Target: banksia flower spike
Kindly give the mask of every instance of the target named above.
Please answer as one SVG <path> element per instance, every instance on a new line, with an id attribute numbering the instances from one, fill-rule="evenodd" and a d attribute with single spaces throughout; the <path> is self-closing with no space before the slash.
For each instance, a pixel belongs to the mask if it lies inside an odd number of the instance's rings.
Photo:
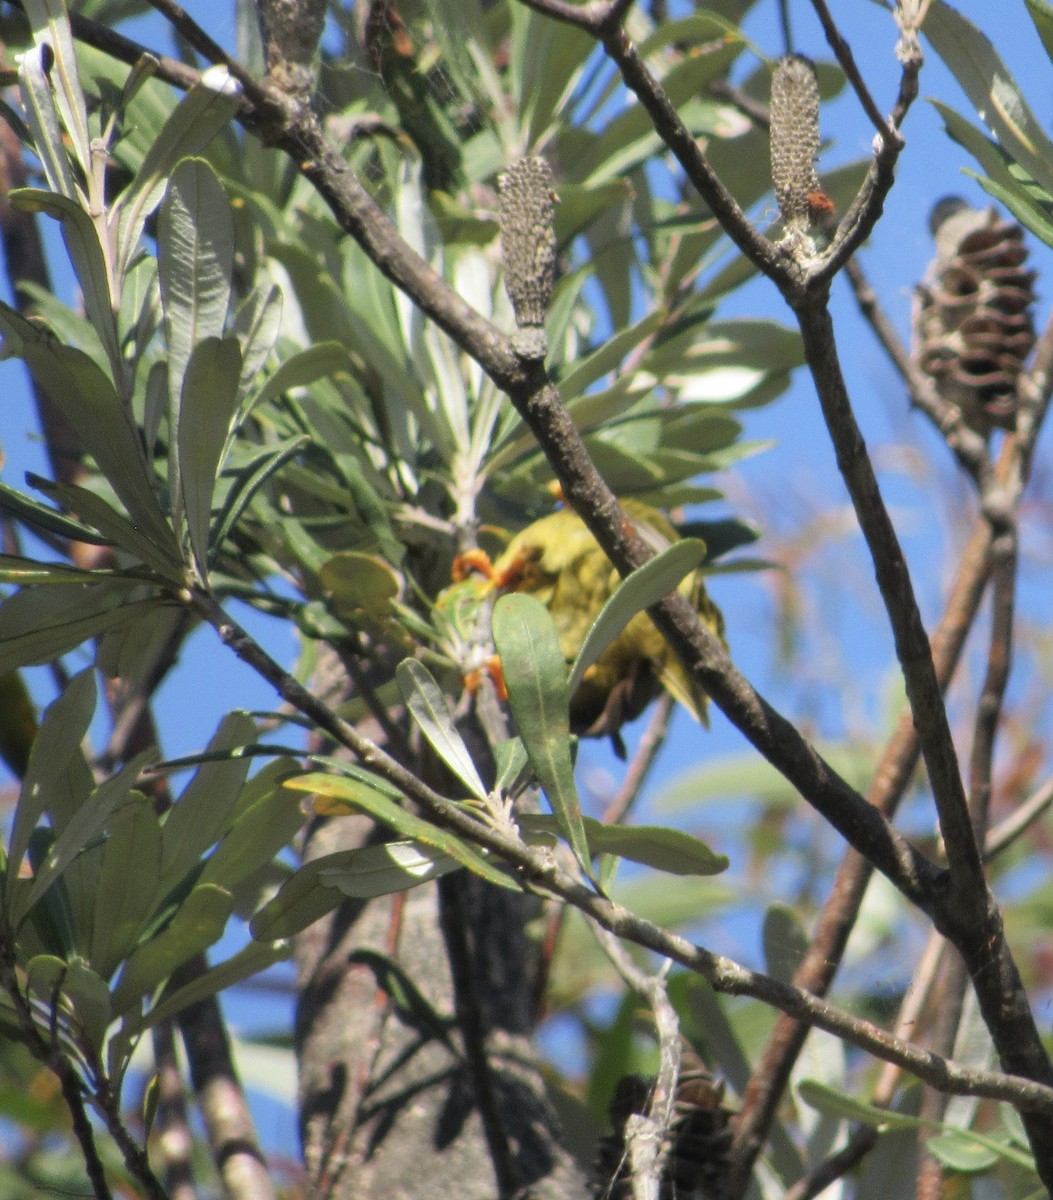
<path id="1" fill-rule="evenodd" d="M 770 113 L 770 148 L 772 181 L 787 233 L 794 242 L 805 236 L 813 223 L 832 215 L 833 206 L 822 190 L 815 164 L 820 145 L 819 124 L 820 97 L 814 66 L 810 60 L 800 55 L 786 55 L 777 62 L 772 79 Z"/>
<path id="2" fill-rule="evenodd" d="M 529 157 L 515 161 L 499 179 L 501 245 L 506 289 L 512 304 L 518 329 L 513 341 L 517 352 L 527 359 L 544 358 L 546 351 L 544 327 L 555 279 L 556 243 L 554 228 L 555 195 L 550 167 L 542 157 Z"/>

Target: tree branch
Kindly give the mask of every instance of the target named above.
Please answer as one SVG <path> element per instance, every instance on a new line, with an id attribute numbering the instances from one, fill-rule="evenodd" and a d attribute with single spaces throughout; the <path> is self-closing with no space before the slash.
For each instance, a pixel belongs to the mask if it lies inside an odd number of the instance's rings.
<path id="1" fill-rule="evenodd" d="M 223 643 L 276 688 L 280 695 L 376 773 L 403 791 L 438 825 L 495 854 L 512 867 L 521 884 L 543 895 L 557 895 L 616 935 L 673 960 L 704 977 L 718 992 L 754 997 L 903 1068 L 936 1087 L 954 1094 L 967 1094 L 1007 1100 L 1026 1113 L 1035 1112 L 1053 1118 L 1053 1087 L 1016 1074 L 969 1069 L 912 1045 L 800 989 L 751 970 L 657 926 L 593 891 L 562 870 L 551 854 L 536 851 L 517 838 L 479 820 L 431 789 L 313 696 L 258 645 L 206 592 L 196 591 L 193 606 L 216 631 Z"/>

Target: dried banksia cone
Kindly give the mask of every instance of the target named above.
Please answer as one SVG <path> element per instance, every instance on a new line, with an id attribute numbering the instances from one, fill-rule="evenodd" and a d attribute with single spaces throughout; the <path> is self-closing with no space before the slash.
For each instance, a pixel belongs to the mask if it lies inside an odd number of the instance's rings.
<path id="1" fill-rule="evenodd" d="M 550 167 L 542 157 L 517 159 L 499 179 L 501 245 L 506 290 L 512 303 L 519 332 L 513 341 L 517 351 L 528 359 L 545 357 L 544 325 L 555 280 L 556 244 L 554 229 L 555 195 Z"/>
<path id="2" fill-rule="evenodd" d="M 777 62 L 772 78 L 770 112 L 770 146 L 772 181 L 786 229 L 791 234 L 804 234 L 813 220 L 832 211 L 832 207 L 822 191 L 815 165 L 819 147 L 819 119 L 820 97 L 814 66 L 810 60 L 801 55 L 786 55 Z"/>
<path id="3" fill-rule="evenodd" d="M 1027 254 L 1020 225 L 1002 219 L 994 208 L 977 211 L 958 198 L 946 198 L 935 206 L 930 223 L 938 251 L 915 295 L 912 350 L 919 367 L 933 379 L 942 398 L 959 406 L 966 424 L 986 437 L 994 427 L 1014 429 L 1017 409 L 1017 381 L 1036 340 L 1031 314 L 1035 273 L 1024 268 Z"/>
<path id="4" fill-rule="evenodd" d="M 715 1080 L 695 1055 L 687 1051 L 683 1060 L 695 1064 L 681 1072 L 676 1091 L 673 1119 L 668 1133 L 668 1152 L 659 1192 L 660 1200 L 710 1200 L 720 1194 L 721 1184 L 728 1170 L 731 1143 L 730 1112 L 723 1104 L 723 1084 Z M 612 1200 L 632 1200 L 633 1194 L 625 1143 L 626 1124 L 632 1114 L 646 1112 L 653 1082 L 638 1076 L 627 1076 L 618 1083 L 609 1109 L 614 1133 L 600 1141 L 596 1163 L 594 1195 Z"/>

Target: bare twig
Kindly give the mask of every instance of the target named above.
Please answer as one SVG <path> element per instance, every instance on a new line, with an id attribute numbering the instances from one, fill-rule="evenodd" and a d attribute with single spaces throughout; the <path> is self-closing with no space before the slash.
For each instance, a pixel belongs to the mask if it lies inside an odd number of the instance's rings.
<path id="1" fill-rule="evenodd" d="M 819 19 L 828 42 L 845 74 L 863 109 L 883 141 L 895 134 L 890 128 L 890 124 L 883 116 L 860 73 L 850 46 L 839 30 L 830 13 L 825 0 L 812 0 L 812 5 Z"/>
<path id="2" fill-rule="evenodd" d="M 991 468 L 986 440 L 967 425 L 958 406 L 944 399 L 931 378 L 919 370 L 881 306 L 856 256 L 846 263 L 845 272 L 859 308 L 906 385 L 913 404 L 920 409 L 939 431 L 963 467 L 982 490 Z"/>
<path id="3" fill-rule="evenodd" d="M 615 824 L 623 821 L 637 800 L 658 755 L 664 745 L 675 702 L 668 693 L 663 692 L 655 704 L 646 729 L 626 770 L 618 790 L 608 803 L 601 818 L 604 823 Z"/>
<path id="4" fill-rule="evenodd" d="M 987 837 L 984 848 L 985 858 L 991 859 L 1003 851 L 1020 836 L 1053 805 L 1053 778 L 1050 778 L 1010 815 L 991 829 Z"/>
<path id="5" fill-rule="evenodd" d="M 1017 543 L 1015 524 L 1008 520 L 996 537 L 993 546 L 993 605 L 986 674 L 977 706 L 970 764 L 970 788 L 969 805 L 977 837 L 982 844 L 986 837 L 992 782 L 993 760 L 998 723 L 1008 682 L 1012 655 L 1013 622 L 1016 588 Z"/>
<path id="6" fill-rule="evenodd" d="M 626 1124 L 625 1135 L 626 1151 L 632 1174 L 633 1196 L 648 1200 L 657 1200 L 667 1157 L 671 1147 L 670 1130 L 675 1114 L 675 1103 L 681 1063 L 681 1037 L 678 1017 L 669 999 L 665 982 L 669 961 L 654 975 L 650 975 L 637 966 L 616 937 L 596 922 L 590 921 L 589 926 L 608 959 L 628 986 L 649 1005 L 654 1015 L 659 1049 L 659 1068 L 646 1113 L 634 1113 Z"/>

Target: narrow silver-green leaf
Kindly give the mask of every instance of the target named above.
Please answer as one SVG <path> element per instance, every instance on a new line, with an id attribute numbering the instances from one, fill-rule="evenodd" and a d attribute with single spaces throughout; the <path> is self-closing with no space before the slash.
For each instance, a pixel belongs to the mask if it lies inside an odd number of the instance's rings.
<path id="1" fill-rule="evenodd" d="M 69 421 L 80 444 L 93 459 L 128 511 L 130 518 L 158 547 L 172 544 L 172 535 L 156 498 L 137 429 L 119 401 L 112 382 L 90 357 L 74 348 L 59 344 L 44 330 L 27 321 L 11 307 L 0 302 L 0 331 L 8 341 L 9 351 L 23 358 L 35 379 Z"/>
<path id="2" fill-rule="evenodd" d="M 318 872 L 318 881 L 321 886 L 335 889 L 348 898 L 367 899 L 407 890 L 460 869 L 462 864 L 442 851 L 416 842 L 401 840 L 368 847 L 355 851 L 350 861 L 339 866 L 331 866 Z"/>
<path id="3" fill-rule="evenodd" d="M 1053 144 L 1028 105 L 1019 87 L 987 37 L 963 16 L 941 0 L 933 0 L 925 21 L 924 33 L 968 95 L 983 122 L 995 135 L 1002 146 L 1048 191 L 1053 191 Z"/>
<path id="4" fill-rule="evenodd" d="M 243 788 L 243 795 L 250 794 L 253 801 L 242 811 L 242 796 L 238 801 L 234 821 L 204 865 L 200 878 L 201 882 L 212 882 L 233 889 L 247 877 L 273 860 L 294 838 L 303 825 L 304 817 L 295 801 L 282 785 L 286 779 L 300 771 L 301 767 L 291 759 L 281 758 L 267 765 Z"/>
<path id="5" fill-rule="evenodd" d="M 15 815 L 7 857 L 8 870 L 5 879 L 5 906 L 10 906 L 21 863 L 25 855 L 31 834 L 48 807 L 55 802 L 60 789 L 74 787 L 78 794 L 71 798 L 76 806 L 82 802 L 84 789 L 91 786 L 91 776 L 79 748 L 94 714 L 96 699 L 94 672 L 87 669 L 72 677 L 57 699 L 45 710 L 32 748 Z M 75 781 L 79 774 L 79 787 Z"/>
<path id="6" fill-rule="evenodd" d="M 257 732 L 255 722 L 244 712 L 236 711 L 226 715 L 208 744 L 207 753 L 228 752 L 226 759 L 204 762 L 166 815 L 163 825 L 162 855 L 160 873 L 164 890 L 170 890 L 192 869 L 227 829 L 250 767 L 250 759 L 236 754 L 239 748 L 254 740 Z"/>
<path id="7" fill-rule="evenodd" d="M 319 883 L 319 874 L 325 870 L 349 865 L 357 851 L 347 850 L 310 860 L 293 873 L 282 885 L 277 894 L 254 915 L 248 925 L 253 939 L 264 942 L 292 937 L 325 915 L 342 902 L 342 896 L 336 889 L 324 887 Z"/>
<path id="8" fill-rule="evenodd" d="M 159 216 L 158 258 L 159 278 L 168 348 L 169 420 L 171 438 L 177 441 L 181 428 L 179 409 L 186 370 L 195 346 L 206 339 L 223 337 L 231 298 L 234 245 L 234 225 L 229 202 L 212 168 L 204 160 L 191 158 L 182 160 L 173 172 Z M 170 451 L 170 471 L 176 477 L 183 461 L 176 444 L 174 456 Z M 168 480 L 171 490 L 181 496 L 178 477 Z"/>
<path id="9" fill-rule="evenodd" d="M 238 388 L 241 370 L 241 352 L 237 339 L 208 337 L 194 345 L 186 367 L 179 409 L 177 446 L 180 484 L 191 547 L 200 576 L 204 579 L 207 573 L 212 498 L 238 404 Z"/>
<path id="10" fill-rule="evenodd" d="M 243 394 L 263 366 L 274 347 L 280 332 L 283 302 L 281 292 L 276 286 L 256 288 L 239 307 L 234 316 L 233 329 L 241 344 L 243 358 L 241 388 Z"/>
<path id="11" fill-rule="evenodd" d="M 495 644 L 501 659 L 511 710 L 531 765 L 565 837 L 584 872 L 590 874 L 589 853 L 576 787 L 570 748 L 569 697 L 566 666 L 553 620 L 546 607 L 535 598 L 525 594 L 503 595 L 494 606 L 492 627 Z"/>
<path id="12" fill-rule="evenodd" d="M 767 973 L 783 983 L 791 982 L 807 951 L 808 937 L 797 915 L 787 905 L 771 904 L 765 913 L 763 928 L 763 945 Z"/>
<path id="13" fill-rule="evenodd" d="M 163 540 L 155 540 L 141 530 L 138 525 L 118 512 L 104 499 L 88 489 L 72 484 L 44 485 L 45 493 L 52 495 L 90 524 L 112 545 L 133 559 L 137 559 L 155 571 L 163 578 L 176 583 L 182 583 L 182 571 L 173 536 L 166 527 Z"/>
<path id="14" fill-rule="evenodd" d="M 411 714 L 429 743 L 441 759 L 477 799 L 486 800 L 487 790 L 475 766 L 467 746 L 455 725 L 444 696 L 431 674 L 423 664 L 413 659 L 406 659 L 396 667 L 396 679 L 403 697 Z"/>
<path id="15" fill-rule="evenodd" d="M 233 898 L 227 890 L 207 883 L 194 888 L 183 902 L 168 925 L 154 937 L 139 945 L 128 960 L 112 995 L 113 1011 L 122 1016 L 133 1005 L 156 990 L 181 965 L 219 940 L 233 909 Z"/>
<path id="16" fill-rule="evenodd" d="M 306 386 L 320 379 L 327 378 L 342 370 L 346 371 L 353 364 L 347 348 L 338 342 L 328 341 L 317 343 L 286 358 L 251 399 L 249 410 L 264 405 L 291 388 Z"/>
<path id="17" fill-rule="evenodd" d="M 1046 0 L 1025 0 L 1026 6 L 1048 57 L 1053 61 L 1053 6 Z"/>
<path id="18" fill-rule="evenodd" d="M 59 878 L 67 866 L 91 841 L 102 833 L 115 810 L 126 803 L 137 804 L 143 802 L 142 793 L 133 793 L 133 787 L 145 765 L 157 756 L 152 748 L 135 756 L 119 773 L 100 784 L 91 795 L 71 816 L 67 824 L 59 831 L 44 863 L 36 873 L 33 883 L 24 901 L 24 911 L 29 909 L 54 881 Z"/>
<path id="19" fill-rule="evenodd" d="M 174 165 L 182 159 L 200 154 L 237 111 L 241 101 L 241 88 L 223 65 L 208 68 L 172 112 L 152 143 L 128 190 L 119 197 L 114 207 L 119 211 L 116 276 L 122 278 L 136 251 L 145 222 L 161 201 Z"/>
<path id="20" fill-rule="evenodd" d="M 312 441 L 309 435 L 304 435 L 260 454 L 239 471 L 216 518 L 213 539 L 213 549 L 216 553 L 237 524 L 259 490 L 287 463 L 298 457 Z"/>
<path id="21" fill-rule="evenodd" d="M 284 787 L 333 798 L 369 815 L 402 836 L 444 852 L 465 867 L 497 886 L 518 890 L 516 882 L 488 861 L 482 854 L 453 835 L 412 814 L 388 796 L 366 784 L 359 778 L 313 773 L 286 781 Z"/>
<path id="22" fill-rule="evenodd" d="M 636 614 L 657 603 L 676 589 L 683 579 L 702 564 L 706 555 L 706 544 L 698 539 L 684 539 L 667 547 L 624 579 L 606 603 L 586 637 L 571 671 L 568 690 L 572 696 L 586 672 L 621 633 Z"/>
<path id="23" fill-rule="evenodd" d="M 49 589 L 42 593 L 35 591 L 20 592 L 0 606 L 0 625 L 17 604 L 25 615 L 37 607 L 38 624 L 11 633 L 0 634 L 0 673 L 51 661 L 73 651 L 87 641 L 152 612 L 157 602 L 149 601 L 132 604 L 117 604 L 113 595 L 104 589 Z M 80 616 L 85 607 L 90 611 Z"/>
<path id="24" fill-rule="evenodd" d="M 290 957 L 292 949 L 290 944 L 282 940 L 270 941 L 253 941 L 230 958 L 210 968 L 191 982 L 164 996 L 144 1017 L 127 1019 L 127 1035 L 133 1038 L 161 1021 L 169 1018 L 188 1006 L 235 985 L 259 973 L 277 962 Z"/>
<path id="25" fill-rule="evenodd" d="M 0 482 L 0 510 L 9 513 L 25 524 L 63 538 L 100 545 L 108 544 L 108 539 L 89 527 L 28 496 Z M 4 556 L 9 562 L 15 556 Z"/>
<path id="26" fill-rule="evenodd" d="M 660 826 L 629 826 L 604 823 L 585 816 L 583 822 L 590 855 L 611 854 L 670 874 L 708 876 L 724 872 L 730 864 L 726 856 L 717 854 L 702 841 L 682 831 Z M 518 819 L 525 833 L 558 833 L 560 829 L 554 817 L 543 814 L 522 814 Z"/>
<path id="27" fill-rule="evenodd" d="M 929 1123 L 907 1114 L 892 1111 L 872 1105 L 847 1095 L 814 1080 L 804 1080 L 798 1086 L 797 1091 L 801 1098 L 812 1107 L 825 1114 L 863 1123 L 878 1129 L 912 1129 L 923 1128 Z"/>
<path id="28" fill-rule="evenodd" d="M 62 195 L 36 189 L 24 188 L 10 194 L 12 202 L 23 211 L 43 213 L 59 221 L 66 246 L 82 293 L 85 312 L 104 348 L 113 374 L 118 377 L 124 368 L 119 347 L 115 312 L 116 302 L 98 229 L 88 214 L 77 201 Z"/>
<path id="29" fill-rule="evenodd" d="M 56 194 L 75 200 L 77 192 L 63 142 L 63 133 L 49 80 L 43 65 L 44 59 L 41 47 L 37 46 L 24 52 L 19 69 L 19 78 L 28 126 L 32 137 L 33 147 L 41 163 L 48 186 Z"/>
<path id="30" fill-rule="evenodd" d="M 107 980 L 133 948 L 152 913 L 160 879 L 161 829 L 151 801 L 144 798 L 142 802 L 126 806 L 112 818 L 99 872 L 93 907 L 92 933 L 89 960 L 94 970 Z"/>
<path id="31" fill-rule="evenodd" d="M 24 8 L 32 29 L 37 49 L 45 42 L 51 50 L 53 61 L 49 77 L 54 89 L 56 107 L 61 115 L 63 127 L 68 135 L 81 170 L 85 177 L 89 176 L 93 166 L 90 134 L 85 96 L 79 80 L 75 45 L 64 0 L 26 0 Z"/>

